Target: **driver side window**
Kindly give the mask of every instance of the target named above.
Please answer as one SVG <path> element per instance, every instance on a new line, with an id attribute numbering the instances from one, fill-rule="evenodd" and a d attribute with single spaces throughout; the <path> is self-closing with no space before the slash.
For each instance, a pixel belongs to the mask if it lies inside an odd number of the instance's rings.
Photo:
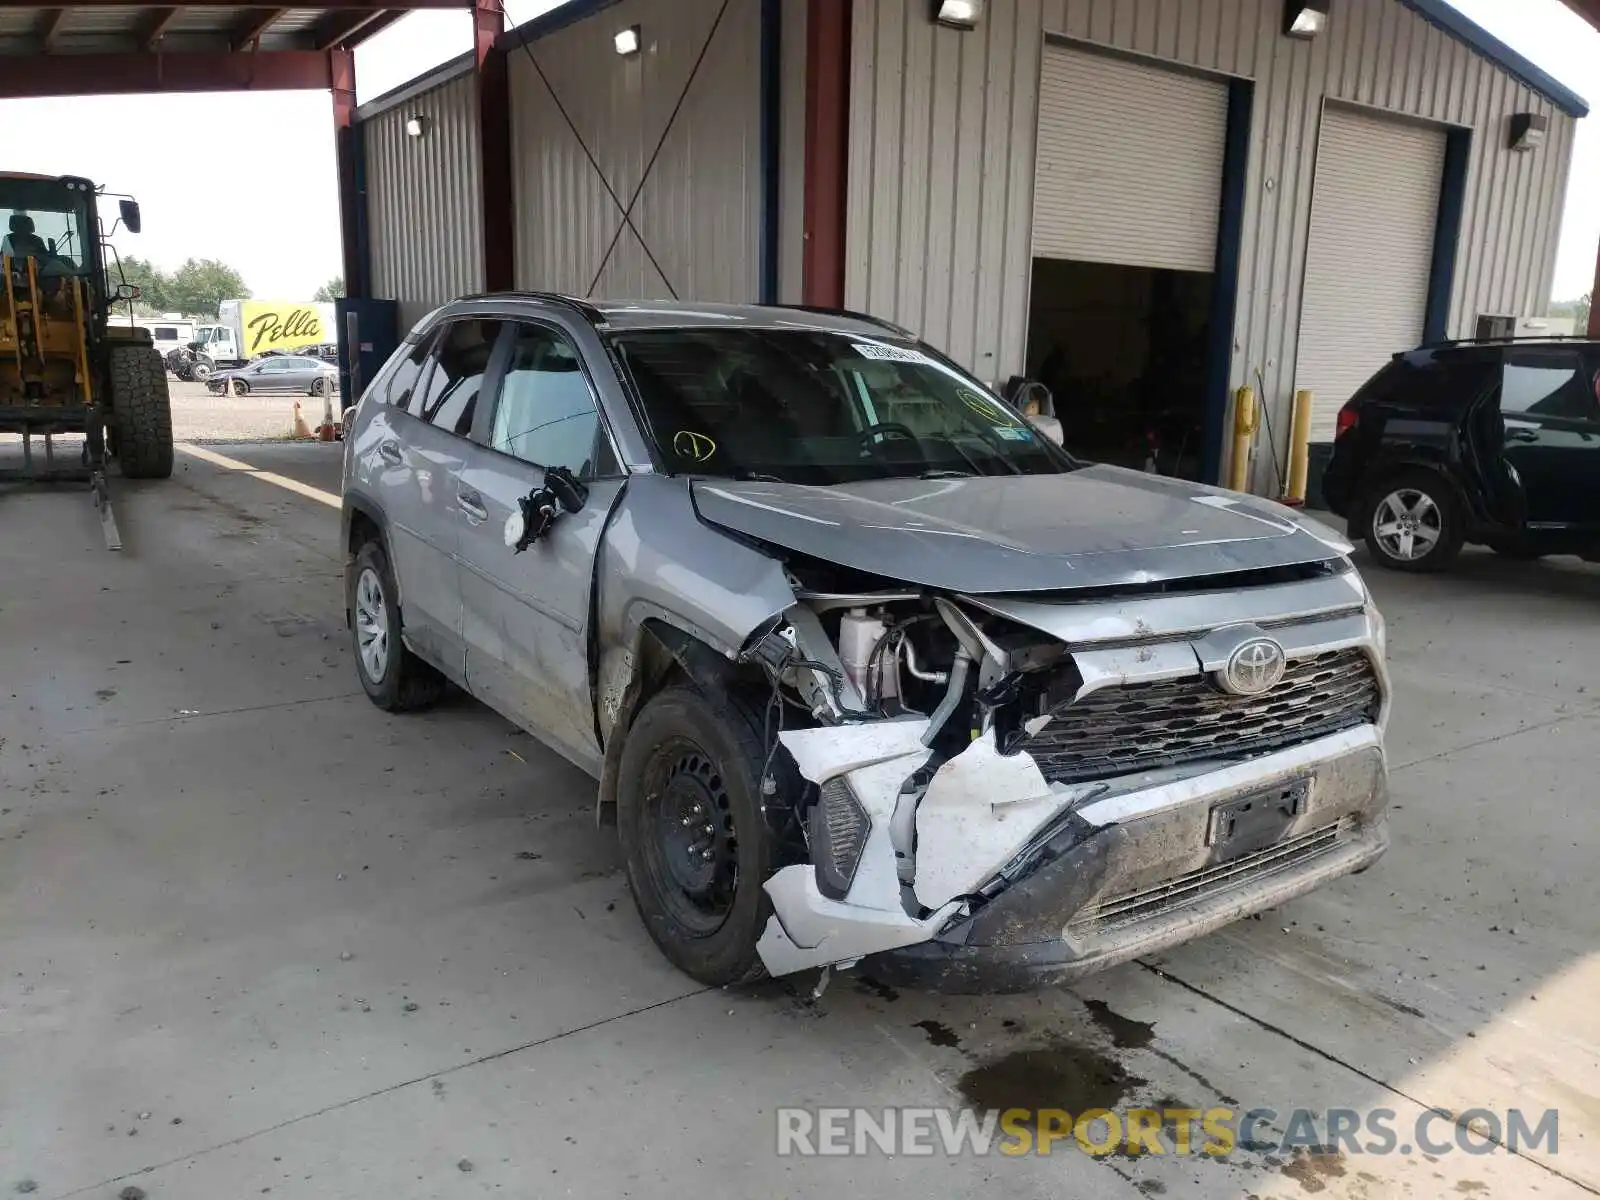
<path id="1" fill-rule="evenodd" d="M 595 401 L 576 351 L 558 331 L 540 326 L 519 323 L 496 409 L 490 444 L 493 449 L 541 468 L 566 467 L 581 479 L 593 478 L 606 469 L 597 465 L 604 440 Z"/>

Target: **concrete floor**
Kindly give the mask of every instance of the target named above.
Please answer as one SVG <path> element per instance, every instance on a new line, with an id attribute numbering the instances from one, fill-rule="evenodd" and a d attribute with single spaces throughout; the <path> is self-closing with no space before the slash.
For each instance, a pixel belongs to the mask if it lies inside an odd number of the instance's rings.
<path id="1" fill-rule="evenodd" d="M 1178 951 L 1063 990 L 994 1000 L 900 994 L 845 973 L 814 1003 L 804 982 L 727 991 L 700 989 L 662 962 L 632 913 L 613 836 L 591 825 L 592 784 L 492 713 L 459 697 L 427 716 L 387 717 L 360 694 L 344 634 L 336 514 L 314 491 L 338 492 L 338 447 L 279 445 L 227 449 L 253 472 L 186 455 L 168 484 L 115 483 L 126 552 L 108 555 L 86 496 L 71 490 L 0 493 L 0 1188 L 35 1181 L 38 1196 L 114 1196 L 128 1184 L 170 1198 L 545 1195 L 932 1195 L 1293 1197 L 1578 1196 L 1600 1192 L 1600 928 L 1593 776 L 1600 726 L 1600 569 L 1565 560 L 1525 566 L 1471 552 L 1447 579 L 1368 573 L 1388 613 L 1397 696 L 1391 732 L 1395 846 L 1375 870 Z M 778 1158 L 774 1109 L 784 1105 L 960 1105 L 967 1094 L 1017 1104 L 1392 1108 L 1403 1134 L 1425 1107 L 1560 1110 L 1560 1153 L 1229 1158 L 1043 1156 Z"/>

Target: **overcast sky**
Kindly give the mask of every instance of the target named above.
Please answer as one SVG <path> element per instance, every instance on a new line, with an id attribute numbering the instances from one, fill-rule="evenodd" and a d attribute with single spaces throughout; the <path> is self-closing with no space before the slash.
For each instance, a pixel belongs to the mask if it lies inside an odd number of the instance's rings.
<path id="1" fill-rule="evenodd" d="M 238 268 L 257 297 L 301 299 L 341 270 L 332 130 L 327 93 L 282 92 L 173 96 L 127 96 L 0 102 L 0 149 L 6 169 L 85 175 L 113 190 L 138 196 L 145 216 L 143 235 L 117 234 L 117 248 L 171 269 L 188 256 L 220 258 Z M 1451 0 L 1458 9 L 1600 107 L 1595 64 L 1600 61 L 1600 35 L 1557 0 Z M 373 38 L 357 51 L 358 99 L 365 101 L 471 48 L 470 15 L 464 12 L 415 12 Z M 1555 299 L 1573 298 L 1591 288 L 1600 229 L 1600 116 L 1580 121 L 1554 287 Z M 505 0 L 509 16 L 520 23 L 556 5 L 558 0 Z"/>

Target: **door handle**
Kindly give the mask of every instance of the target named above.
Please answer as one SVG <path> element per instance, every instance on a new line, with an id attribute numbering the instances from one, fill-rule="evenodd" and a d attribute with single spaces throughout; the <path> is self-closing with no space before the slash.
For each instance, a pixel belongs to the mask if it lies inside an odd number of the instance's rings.
<path id="1" fill-rule="evenodd" d="M 481 495 L 474 490 L 463 488 L 458 491 L 458 503 L 464 514 L 474 523 L 481 523 L 487 520 L 489 515 L 487 509 L 483 503 Z"/>
<path id="2" fill-rule="evenodd" d="M 384 441 L 379 444 L 378 453 L 384 460 L 394 465 L 400 465 L 403 458 L 402 451 L 397 441 Z"/>

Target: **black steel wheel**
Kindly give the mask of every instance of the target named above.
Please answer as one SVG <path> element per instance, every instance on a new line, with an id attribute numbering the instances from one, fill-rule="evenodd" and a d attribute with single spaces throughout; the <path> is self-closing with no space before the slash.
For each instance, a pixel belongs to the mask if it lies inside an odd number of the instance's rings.
<path id="1" fill-rule="evenodd" d="M 648 933 L 671 962 L 702 983 L 721 985 L 757 979 L 765 973 L 755 949 L 772 910 L 762 885 L 773 869 L 775 847 L 761 805 L 760 780 L 766 756 L 757 724 L 734 698 L 677 685 L 658 694 L 643 707 L 627 732 L 618 774 L 618 822 L 630 888 Z"/>

